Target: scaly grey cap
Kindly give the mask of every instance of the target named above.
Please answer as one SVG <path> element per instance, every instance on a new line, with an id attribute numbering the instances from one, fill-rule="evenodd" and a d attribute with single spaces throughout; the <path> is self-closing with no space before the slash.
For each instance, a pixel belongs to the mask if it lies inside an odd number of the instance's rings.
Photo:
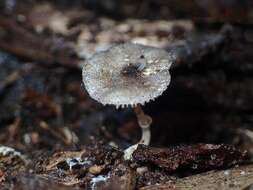
<path id="1" fill-rule="evenodd" d="M 159 96 L 166 90 L 170 82 L 170 75 L 169 70 L 172 63 L 175 59 L 173 53 L 169 53 L 162 49 L 138 44 L 128 43 L 113 46 L 105 51 L 94 54 L 90 59 L 86 60 L 83 67 L 83 81 L 86 89 L 91 97 L 104 105 L 109 104 L 115 105 L 116 107 L 133 106 L 140 104 L 142 105 Z"/>

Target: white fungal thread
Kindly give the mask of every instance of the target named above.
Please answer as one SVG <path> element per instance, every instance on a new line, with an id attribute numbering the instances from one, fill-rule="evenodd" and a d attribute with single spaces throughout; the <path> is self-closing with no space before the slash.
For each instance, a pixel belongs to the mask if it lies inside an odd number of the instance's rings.
<path id="1" fill-rule="evenodd" d="M 106 182 L 107 180 L 107 178 L 108 180 L 110 176 L 108 175 L 109 176 L 99 175 L 97 176 L 92 178 L 91 183 L 90 181 L 91 187 L 91 189 L 94 190 L 96 186 L 97 183 L 102 182 Z"/>
<path id="2" fill-rule="evenodd" d="M 68 165 L 70 170 L 71 170 L 74 168 L 72 167 L 78 164 L 81 165 L 87 165 L 91 164 L 91 161 L 87 160 L 84 160 L 79 157 L 74 157 L 76 158 L 68 158 L 65 160 Z"/>
<path id="3" fill-rule="evenodd" d="M 12 155 L 21 157 L 21 153 L 10 147 L 4 146 L 0 146 L 0 155 L 5 156 Z"/>

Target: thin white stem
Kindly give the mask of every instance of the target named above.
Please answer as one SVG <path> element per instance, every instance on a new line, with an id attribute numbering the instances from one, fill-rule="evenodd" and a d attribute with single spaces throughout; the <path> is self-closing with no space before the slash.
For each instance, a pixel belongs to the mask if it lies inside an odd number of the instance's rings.
<path id="1" fill-rule="evenodd" d="M 139 144 L 149 145 L 151 137 L 150 126 L 152 122 L 152 118 L 144 113 L 140 105 L 136 105 L 138 106 L 134 108 L 138 121 L 138 123 L 142 130 L 142 136 L 140 141 L 136 144 L 131 146 L 124 151 L 124 159 L 127 160 L 132 159 L 132 155 L 133 153 L 137 148 Z"/>
<path id="2" fill-rule="evenodd" d="M 151 135 L 150 128 L 142 128 L 142 137 L 138 144 L 140 144 L 149 145 L 150 143 Z"/>

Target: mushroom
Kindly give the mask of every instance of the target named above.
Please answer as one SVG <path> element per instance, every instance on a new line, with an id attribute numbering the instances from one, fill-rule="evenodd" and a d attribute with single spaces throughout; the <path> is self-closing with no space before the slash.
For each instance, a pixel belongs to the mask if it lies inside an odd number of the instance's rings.
<path id="1" fill-rule="evenodd" d="M 125 159 L 130 159 L 133 152 L 139 144 L 144 144 L 149 145 L 151 136 L 150 133 L 150 126 L 152 122 L 151 117 L 145 114 L 140 106 L 161 95 L 167 88 L 170 82 L 170 75 L 169 70 L 171 65 L 174 60 L 174 54 L 159 48 L 137 44 L 129 43 L 114 45 L 106 51 L 96 53 L 83 64 L 83 82 L 87 91 L 92 98 L 104 105 L 114 105 L 118 108 L 121 107 L 123 108 L 128 106 L 133 107 L 137 117 L 138 123 L 142 129 L 142 137 L 138 144 L 132 146 L 125 150 Z"/>

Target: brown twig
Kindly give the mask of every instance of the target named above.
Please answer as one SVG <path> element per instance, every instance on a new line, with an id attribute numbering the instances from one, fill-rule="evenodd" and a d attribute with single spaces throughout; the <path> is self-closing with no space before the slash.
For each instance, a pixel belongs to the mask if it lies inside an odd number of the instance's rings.
<path id="1" fill-rule="evenodd" d="M 3 33 L 0 37 L 0 49 L 1 49 L 17 56 L 28 60 L 46 63 L 50 64 L 55 63 L 63 65 L 68 67 L 72 67 L 77 68 L 79 60 L 77 57 L 73 57 L 68 54 L 75 51 L 70 48 L 64 47 L 58 47 L 53 40 L 39 34 L 34 33 L 32 30 L 20 25 L 13 19 L 0 16 L 0 27 L 3 31 Z M 51 49 L 56 49 L 57 52 L 50 50 Z M 68 41 L 63 43 L 68 44 Z"/>

